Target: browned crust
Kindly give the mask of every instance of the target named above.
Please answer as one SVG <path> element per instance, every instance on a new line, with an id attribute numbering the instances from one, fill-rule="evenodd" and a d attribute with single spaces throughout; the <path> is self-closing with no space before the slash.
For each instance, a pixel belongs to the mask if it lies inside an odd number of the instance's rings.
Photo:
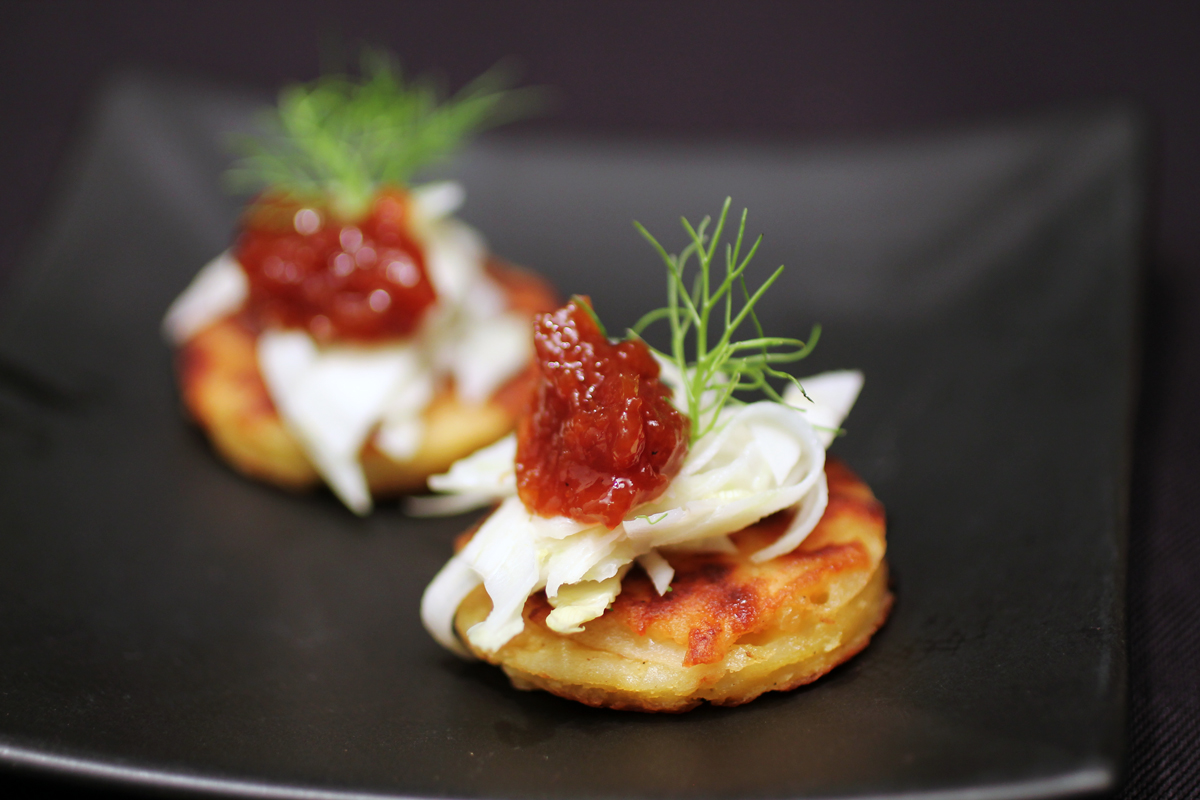
<path id="1" fill-rule="evenodd" d="M 293 435 L 284 426 L 271 400 L 257 365 L 256 330 L 245 318 L 235 315 L 218 320 L 189 339 L 176 353 L 182 403 L 193 420 L 204 429 L 215 449 L 237 470 L 250 477 L 293 490 L 307 489 L 319 484 L 321 479 Z M 368 442 L 362 453 L 363 468 L 373 495 L 395 494 L 422 489 L 428 476 L 445 470 L 456 460 L 496 440 L 512 429 L 531 386 L 532 372 L 528 370 L 502 386 L 485 405 L 470 405 L 458 401 L 450 386 L 444 387 L 425 411 L 426 436 L 414 458 L 404 462 L 393 461 Z M 550 285 L 531 272 L 495 261 L 488 263 L 488 272 L 505 290 L 511 308 L 531 314 L 553 309 L 559 300 Z"/>
<path id="2" fill-rule="evenodd" d="M 682 712 L 706 701 L 718 705 L 744 704 L 767 691 L 786 691 L 814 680 L 862 650 L 887 617 L 892 604 L 886 563 L 884 510 L 865 485 L 845 467 L 833 461 L 827 467 L 831 502 L 816 529 L 797 550 L 761 565 L 749 561 L 750 555 L 779 536 L 788 519 L 774 517 L 736 534 L 737 554 L 666 554 L 677 573 L 670 592 L 659 597 L 644 574 L 635 567 L 625 578 L 620 595 L 602 617 L 587 624 L 581 634 L 562 635 L 544 625 L 550 606 L 541 592 L 526 602 L 526 630 L 494 654 L 474 654 L 503 668 L 517 688 L 537 688 L 593 706 L 650 712 Z M 481 587 L 461 604 L 455 623 L 460 635 L 490 612 L 490 601 Z"/>

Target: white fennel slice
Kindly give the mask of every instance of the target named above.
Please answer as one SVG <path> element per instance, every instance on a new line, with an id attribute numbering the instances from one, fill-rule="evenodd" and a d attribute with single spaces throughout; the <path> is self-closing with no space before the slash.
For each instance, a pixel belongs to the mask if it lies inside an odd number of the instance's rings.
<path id="1" fill-rule="evenodd" d="M 795 549 L 815 527 L 826 507 L 828 492 L 824 471 L 825 449 L 832 436 L 821 435 L 825 428 L 836 430 L 852 406 L 862 383 L 861 373 L 839 371 L 801 380 L 810 399 L 803 408 L 766 401 L 725 408 L 715 428 L 693 445 L 679 473 L 660 497 L 633 510 L 612 530 L 559 517 L 546 518 L 530 513 L 516 495 L 514 435 L 455 464 L 447 474 L 430 478 L 432 488 L 501 504 L 430 585 L 423 600 L 423 618 L 438 642 L 454 638 L 452 623 L 455 609 L 473 588 L 483 583 L 494 605 L 490 615 L 467 632 L 473 646 L 491 653 L 523 629 L 522 609 L 530 594 L 543 589 L 553 608 L 571 609 L 560 614 L 554 629 L 569 633 L 605 611 L 613 585 L 611 581 L 637 560 L 661 594 L 674 574 L 658 549 L 729 549 L 728 535 L 781 510 L 796 509 L 790 526 L 776 542 L 751 556 L 762 562 Z M 815 429 L 809 418 L 817 418 L 822 430 Z"/>

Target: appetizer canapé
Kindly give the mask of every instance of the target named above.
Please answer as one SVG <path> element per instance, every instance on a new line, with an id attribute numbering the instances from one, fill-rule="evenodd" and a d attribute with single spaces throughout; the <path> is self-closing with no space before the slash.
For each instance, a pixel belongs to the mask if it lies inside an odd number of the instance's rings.
<path id="1" fill-rule="evenodd" d="M 849 469 L 824 455 L 863 384 L 860 372 L 832 372 L 797 381 L 777 368 L 809 354 L 819 330 L 806 341 L 763 335 L 753 308 L 779 271 L 751 296 L 742 277 L 758 243 L 742 256 L 745 214 L 721 276 L 710 271 L 728 212 L 727 200 L 711 237 L 684 222 L 693 242 L 678 256 L 668 256 L 647 233 L 669 268 L 668 307 L 648 314 L 623 342 L 610 341 L 586 297 L 536 319 L 537 387 L 516 432 L 428 481 L 433 489 L 500 505 L 460 542 L 459 550 L 426 590 L 421 613 L 429 632 L 448 649 L 500 665 L 518 688 L 539 688 L 595 706 L 646 711 L 686 711 L 704 701 L 731 706 L 810 682 L 862 649 L 890 611 L 883 506 Z M 654 352 L 638 335 L 647 324 L 666 319 L 673 343 L 669 354 Z M 732 395 L 741 390 L 762 391 L 768 399 L 744 404 Z M 744 324 L 758 335 L 738 342 L 732 336 Z M 775 377 L 791 381 L 782 394 L 769 381 Z M 684 352 L 688 336 L 694 336 L 694 359 Z M 694 276 L 685 274 L 693 256 L 699 267 Z"/>
<path id="2" fill-rule="evenodd" d="M 354 512 L 367 513 L 375 495 L 421 489 L 427 476 L 511 431 L 532 381 L 530 316 L 558 304 L 550 287 L 540 278 L 490 257 L 479 234 L 451 215 L 464 199 L 462 189 L 452 182 L 409 187 L 413 171 L 447 154 L 471 132 L 496 121 L 515 97 L 486 76 L 442 104 L 424 83 L 405 84 L 390 60 L 376 55 L 365 60 L 363 80 L 333 77 L 285 90 L 274 113 L 272 133 L 242 142 L 247 155 L 230 174 L 244 184 L 255 180 L 263 189 L 246 209 L 234 246 L 205 267 L 169 310 L 163 327 L 177 350 L 183 403 L 227 460 L 243 473 L 288 488 L 307 488 L 323 480 Z"/>

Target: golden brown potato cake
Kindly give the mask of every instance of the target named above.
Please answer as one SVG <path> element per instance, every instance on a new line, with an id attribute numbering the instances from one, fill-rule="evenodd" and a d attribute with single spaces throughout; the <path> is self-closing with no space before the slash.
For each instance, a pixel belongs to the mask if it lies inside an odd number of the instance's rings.
<path id="1" fill-rule="evenodd" d="M 257 364 L 255 328 L 242 316 L 235 315 L 220 320 L 202 330 L 178 350 L 177 363 L 182 400 L 191 417 L 204 429 L 217 451 L 241 473 L 288 489 L 301 490 L 320 484 L 320 477 L 297 441 L 283 424 L 267 391 Z M 368 442 L 361 456 L 368 483 L 375 496 L 421 490 L 428 475 L 445 471 L 456 460 L 500 438 L 513 428 L 532 384 L 534 373 L 529 369 L 502 386 L 485 405 L 467 405 L 458 400 L 449 384 L 436 396 L 425 413 L 426 436 L 413 459 L 400 463 L 387 457 Z M 489 274 L 504 288 L 511 309 L 533 314 L 554 309 L 559 301 L 551 286 L 530 272 L 493 261 L 488 266 Z"/>
<path id="2" fill-rule="evenodd" d="M 636 566 L 625 577 L 620 594 L 603 616 L 586 624 L 582 633 L 563 635 L 544 625 L 551 608 L 543 593 L 532 596 L 525 605 L 525 630 L 494 654 L 471 649 L 477 657 L 502 667 L 516 688 L 540 689 L 593 706 L 649 712 L 683 712 L 706 701 L 719 705 L 740 705 L 768 691 L 785 691 L 813 681 L 861 650 L 887 617 L 893 599 L 888 587 L 884 509 L 868 487 L 844 465 L 831 460 L 826 464 L 830 503 L 814 531 L 796 551 L 758 565 L 748 556 L 777 539 L 791 519 L 783 511 L 732 536 L 738 553 L 662 553 L 676 570 L 670 591 L 660 597 L 644 573 Z M 481 586 L 461 603 L 454 623 L 460 637 L 470 647 L 465 631 L 488 615 L 492 604 Z"/>

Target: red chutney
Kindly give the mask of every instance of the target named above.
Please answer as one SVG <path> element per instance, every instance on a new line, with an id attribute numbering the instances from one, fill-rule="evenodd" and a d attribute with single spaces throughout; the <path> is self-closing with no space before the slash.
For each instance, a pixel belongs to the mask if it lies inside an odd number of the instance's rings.
<path id="1" fill-rule="evenodd" d="M 319 340 L 375 341 L 406 336 L 414 332 L 437 296 L 426 269 L 423 251 L 409 232 L 409 199 L 399 190 L 384 190 L 376 197 L 366 217 L 353 223 L 338 222 L 320 205 L 304 205 L 292 199 L 267 196 L 258 199 L 247 214 L 234 254 L 249 278 L 248 310 L 264 326 L 305 329 Z"/>
<path id="2" fill-rule="evenodd" d="M 659 379 L 659 366 L 643 341 L 629 340 L 614 344 L 608 341 L 582 303 L 590 301 L 576 299 L 556 311 L 536 317 L 534 335 L 539 376 L 531 411 L 519 421 L 516 469 L 518 493 L 527 508 L 541 516 L 566 516 L 578 521 L 616 527 L 631 509 L 658 496 L 679 471 L 687 451 L 689 422 L 669 401 L 670 391 Z"/>

